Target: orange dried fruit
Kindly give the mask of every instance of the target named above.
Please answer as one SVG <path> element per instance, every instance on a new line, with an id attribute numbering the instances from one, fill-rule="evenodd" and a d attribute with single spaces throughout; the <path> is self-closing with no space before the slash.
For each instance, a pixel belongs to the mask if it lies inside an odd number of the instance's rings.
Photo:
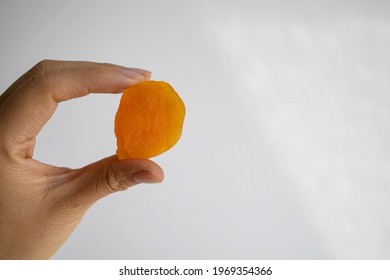
<path id="1" fill-rule="evenodd" d="M 126 89 L 123 93 L 115 119 L 115 133 L 117 140 L 117 155 L 120 160 L 132 158 L 150 158 L 161 154 L 175 145 L 181 136 L 182 128 L 185 115 L 185 107 L 183 102 L 179 96 L 175 91 L 168 83 L 161 81 L 145 81 Z"/>

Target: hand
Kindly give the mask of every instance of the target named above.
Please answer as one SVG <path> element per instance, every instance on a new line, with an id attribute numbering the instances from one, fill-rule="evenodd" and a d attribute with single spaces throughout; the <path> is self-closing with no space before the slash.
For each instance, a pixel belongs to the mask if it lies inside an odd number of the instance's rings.
<path id="1" fill-rule="evenodd" d="M 163 171 L 158 165 L 147 159 L 135 159 L 119 161 L 115 155 L 76 170 L 48 165 L 33 159 L 33 155 L 36 136 L 55 111 L 57 104 L 63 101 L 83 96 L 92 92 L 117 93 L 141 81 L 150 79 L 150 72 L 141 69 L 127 68 L 115 65 L 87 62 L 45 61 L 39 63 L 21 77 L 0 96 L 0 259 L 47 259 L 53 255 L 76 227 L 87 210 L 99 199 L 111 193 L 124 190 L 139 183 L 157 183 L 163 180 Z"/>

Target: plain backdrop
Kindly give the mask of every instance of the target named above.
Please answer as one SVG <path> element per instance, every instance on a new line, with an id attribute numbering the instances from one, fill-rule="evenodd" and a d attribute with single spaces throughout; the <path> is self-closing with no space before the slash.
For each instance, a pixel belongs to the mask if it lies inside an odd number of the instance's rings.
<path id="1" fill-rule="evenodd" d="M 187 111 L 182 138 L 174 148 L 154 160 L 165 169 L 166 180 L 160 185 L 141 185 L 103 199 L 92 207 L 79 226 L 53 258 L 58 259 L 375 259 L 390 258 L 390 1 L 346 1 L 338 0 L 310 1 L 146 1 L 53 1 L 1 0 L 0 5 L 0 88 L 3 92 L 11 83 L 41 59 L 86 60 L 112 63 L 153 70 L 153 79 L 168 81 L 184 99 Z M 35 158 L 50 164 L 77 168 L 115 153 L 116 147 L 113 123 L 120 95 L 95 94 L 62 103 L 37 140 Z"/>

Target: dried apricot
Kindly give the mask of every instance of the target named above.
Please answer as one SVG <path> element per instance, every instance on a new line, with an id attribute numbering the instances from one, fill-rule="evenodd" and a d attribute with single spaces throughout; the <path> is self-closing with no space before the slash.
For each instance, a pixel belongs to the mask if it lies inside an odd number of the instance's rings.
<path id="1" fill-rule="evenodd" d="M 185 107 L 183 102 L 179 96 L 175 91 L 168 83 L 161 81 L 145 81 L 126 89 L 123 93 L 115 119 L 115 133 L 117 140 L 117 155 L 119 159 L 140 158 L 148 158 L 156 156 L 166 151 L 175 145 L 181 136 L 182 128 L 185 115 Z"/>

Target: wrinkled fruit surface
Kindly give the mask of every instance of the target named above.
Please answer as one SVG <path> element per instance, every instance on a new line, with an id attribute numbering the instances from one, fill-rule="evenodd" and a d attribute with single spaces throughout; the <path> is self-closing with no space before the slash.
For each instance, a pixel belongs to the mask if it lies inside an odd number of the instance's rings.
<path id="1" fill-rule="evenodd" d="M 185 107 L 183 102 L 179 96 L 168 83 L 161 81 L 145 81 L 126 89 L 122 95 L 120 103 L 115 119 L 115 133 L 117 140 L 117 154 L 119 159 L 140 158 L 150 158 L 158 155 L 166 151 L 175 145 L 181 136 L 182 128 L 185 115 Z"/>

